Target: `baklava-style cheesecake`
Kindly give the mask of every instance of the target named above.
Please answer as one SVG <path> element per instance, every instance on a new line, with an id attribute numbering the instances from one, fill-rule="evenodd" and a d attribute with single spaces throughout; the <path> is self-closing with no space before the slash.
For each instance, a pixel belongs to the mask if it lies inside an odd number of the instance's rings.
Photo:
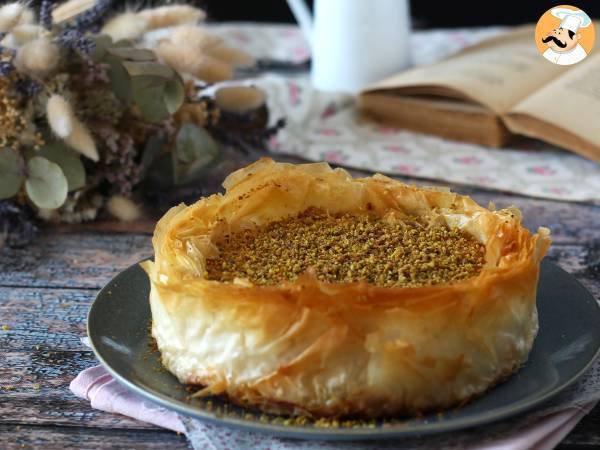
<path id="1" fill-rule="evenodd" d="M 225 394 L 235 403 L 259 407 L 264 411 L 325 417 L 350 415 L 370 417 L 410 414 L 452 407 L 479 395 L 517 370 L 527 358 L 538 329 L 536 293 L 540 262 L 550 245 L 549 230 L 541 228 L 533 235 L 521 225 L 520 212 L 515 208 L 494 211 L 477 205 L 472 199 L 443 190 L 410 186 L 381 175 L 355 180 L 343 169 L 332 169 L 325 163 L 292 165 L 265 158 L 228 176 L 223 185 L 227 192 L 200 199 L 196 204 L 175 206 L 158 222 L 153 239 L 155 259 L 142 264 L 151 281 L 152 332 L 166 368 L 183 383 L 200 387 L 199 395 Z"/>

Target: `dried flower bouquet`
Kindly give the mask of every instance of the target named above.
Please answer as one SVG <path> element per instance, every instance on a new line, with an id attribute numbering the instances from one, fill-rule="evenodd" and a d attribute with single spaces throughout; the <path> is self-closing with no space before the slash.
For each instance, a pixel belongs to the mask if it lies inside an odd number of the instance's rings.
<path id="1" fill-rule="evenodd" d="M 170 5 L 111 15 L 111 0 L 70 0 L 55 7 L 47 0 L 42 0 L 37 11 L 21 1 L 0 6 L 0 244 L 21 245 L 35 230 L 34 217 L 50 221 L 76 222 L 94 219 L 103 207 L 121 220 L 135 220 L 139 215 L 139 208 L 132 199 L 145 185 L 163 189 L 192 180 L 217 158 L 222 141 L 243 148 L 263 147 L 266 139 L 278 128 L 268 128 L 268 115 L 263 91 L 250 87 L 220 88 L 215 98 L 198 95 L 201 86 L 232 78 L 236 67 L 254 65 L 253 58 L 240 50 L 230 47 L 197 24 L 205 18 L 203 10 L 187 5 Z"/>

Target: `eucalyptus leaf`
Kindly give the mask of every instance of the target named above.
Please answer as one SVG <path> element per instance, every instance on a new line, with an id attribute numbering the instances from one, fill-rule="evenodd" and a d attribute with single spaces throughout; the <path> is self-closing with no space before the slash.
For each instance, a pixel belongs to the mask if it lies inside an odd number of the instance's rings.
<path id="1" fill-rule="evenodd" d="M 170 114 L 173 114 L 179 110 L 185 99 L 185 92 L 184 88 L 183 83 L 179 76 L 175 76 L 175 77 L 166 83 L 163 95 L 164 102 L 167 109 Z"/>
<path id="2" fill-rule="evenodd" d="M 133 61 L 152 61 L 156 60 L 156 56 L 151 50 L 131 47 L 116 47 L 114 46 L 106 50 L 108 53 L 122 60 Z"/>
<path id="3" fill-rule="evenodd" d="M 132 98 L 131 89 L 131 80 L 121 61 L 117 57 L 109 55 L 106 60 L 109 66 L 107 71 L 111 88 L 117 98 L 126 104 L 130 103 Z"/>
<path id="4" fill-rule="evenodd" d="M 186 184 L 194 181 L 207 172 L 220 158 L 221 155 L 219 151 L 218 153 L 212 154 L 210 159 L 207 158 L 199 159 L 188 164 L 179 164 L 177 169 L 176 178 L 176 184 Z"/>
<path id="5" fill-rule="evenodd" d="M 71 191 L 84 187 L 86 178 L 85 169 L 78 153 L 72 150 L 61 142 L 54 142 L 45 145 L 41 150 L 37 152 L 37 156 L 43 157 L 54 163 L 59 164 L 68 183 L 68 190 Z"/>
<path id="6" fill-rule="evenodd" d="M 155 61 L 124 61 L 123 66 L 130 76 L 154 76 L 163 78 L 169 80 L 174 77 L 175 73 L 170 67 L 161 64 Z"/>
<path id="7" fill-rule="evenodd" d="M 174 152 L 164 152 L 166 153 L 159 154 L 148 169 L 144 182 L 148 191 L 155 191 L 173 187 L 177 182 L 177 174 L 176 167 L 177 163 Z"/>
<path id="8" fill-rule="evenodd" d="M 152 76 L 139 76 L 132 78 L 132 90 L 131 90 L 133 102 L 137 105 L 143 117 L 150 121 L 157 122 L 166 119 L 170 115 L 163 99 L 164 95 L 165 83 L 163 78 Z"/>
<path id="9" fill-rule="evenodd" d="M 146 142 L 142 155 L 140 163 L 140 174 L 141 178 L 145 178 L 144 177 L 155 161 L 160 154 L 165 144 L 165 140 L 157 135 L 152 135 Z"/>
<path id="10" fill-rule="evenodd" d="M 27 162 L 28 172 L 28 176 L 25 182 L 26 192 L 33 203 L 40 208 L 51 209 L 57 209 L 64 203 L 67 197 L 68 189 L 68 182 L 59 165 L 52 162 L 45 158 L 36 155 Z"/>
<path id="11" fill-rule="evenodd" d="M 187 163 L 191 162 L 197 158 L 201 152 L 201 143 L 196 144 L 195 139 L 200 136 L 199 127 L 191 123 L 184 123 L 179 129 L 176 137 L 175 148 L 177 158 L 180 162 Z"/>
<path id="12" fill-rule="evenodd" d="M 14 196 L 20 189 L 22 185 L 24 177 L 21 169 L 18 155 L 15 150 L 8 148 L 0 149 L 0 199 L 5 199 Z"/>
<path id="13" fill-rule="evenodd" d="M 88 37 L 95 43 L 94 48 L 90 54 L 92 60 L 97 62 L 102 60 L 106 55 L 107 51 L 112 45 L 112 39 L 109 35 L 101 34 Z"/>
<path id="14" fill-rule="evenodd" d="M 131 77 L 131 80 L 133 87 L 141 91 L 148 89 L 153 89 L 157 88 L 164 89 L 167 81 L 164 77 L 156 76 L 148 75 L 150 76 L 139 76 Z"/>
<path id="15" fill-rule="evenodd" d="M 204 168 L 216 160 L 220 152 L 218 145 L 208 132 L 204 129 L 192 123 L 185 123 L 180 129 L 176 137 L 175 149 L 178 161 L 181 163 L 177 165 L 177 172 L 178 182 L 187 182 L 195 173 Z"/>
<path id="16" fill-rule="evenodd" d="M 111 48 L 129 48 L 134 47 L 135 43 L 135 42 L 129 39 L 121 39 L 114 42 Z"/>

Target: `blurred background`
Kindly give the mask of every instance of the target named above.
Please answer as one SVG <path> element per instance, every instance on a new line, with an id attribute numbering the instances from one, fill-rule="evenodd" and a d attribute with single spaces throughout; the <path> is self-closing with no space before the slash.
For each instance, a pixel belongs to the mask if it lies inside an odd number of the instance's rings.
<path id="1" fill-rule="evenodd" d="M 514 25 L 537 21 L 541 14 L 550 8 L 559 5 L 559 1 L 522 1 L 512 0 L 496 1 L 481 3 L 479 7 L 472 1 L 437 2 L 418 0 L 410 0 L 413 28 L 452 28 L 497 25 Z M 188 3 L 194 3 L 208 11 L 208 18 L 215 21 L 285 22 L 291 23 L 295 22 L 285 0 L 242 1 L 238 0 L 196 0 Z M 600 1 L 588 0 L 580 1 L 575 5 L 582 8 L 593 18 L 600 17 Z M 308 0 L 307 3 L 312 6 L 313 0 Z M 157 1 L 153 3 L 165 3 Z"/>

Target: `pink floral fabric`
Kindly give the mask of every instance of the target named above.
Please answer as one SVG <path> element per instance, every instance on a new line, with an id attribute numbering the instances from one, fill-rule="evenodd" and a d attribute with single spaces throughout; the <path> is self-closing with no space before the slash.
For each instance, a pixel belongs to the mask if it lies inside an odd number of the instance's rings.
<path id="1" fill-rule="evenodd" d="M 531 196 L 567 201 L 600 203 L 600 165 L 540 141 L 524 140 L 508 148 L 498 149 L 447 140 L 432 136 L 418 134 L 365 121 L 358 116 L 353 97 L 347 94 L 318 92 L 312 88 L 307 75 L 289 77 L 273 74 L 268 74 L 262 77 L 244 82 L 259 85 L 267 91 L 272 119 L 287 117 L 287 127 L 270 143 L 271 151 L 296 155 L 314 161 L 324 160 L 348 167 L 382 172 L 391 175 L 402 175 L 445 182 L 476 186 Z M 297 27 L 279 25 L 269 26 L 250 24 L 225 24 L 213 26 L 212 31 L 258 57 L 271 58 L 299 62 L 309 56 L 308 45 Z M 500 27 L 476 30 L 438 30 L 413 33 L 413 60 L 417 65 L 429 63 L 448 55 L 482 39 L 501 32 Z"/>

